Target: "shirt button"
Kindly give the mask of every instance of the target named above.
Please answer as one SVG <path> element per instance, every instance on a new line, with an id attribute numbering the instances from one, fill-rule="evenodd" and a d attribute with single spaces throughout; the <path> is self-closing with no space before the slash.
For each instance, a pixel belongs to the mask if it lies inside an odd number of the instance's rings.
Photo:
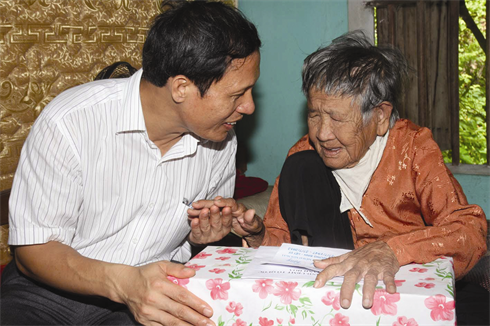
<path id="1" fill-rule="evenodd" d="M 133 238 L 132 241 L 133 244 L 137 244 L 138 243 L 138 239 L 137 238 Z"/>
<path id="2" fill-rule="evenodd" d="M 154 207 L 154 203 L 150 203 L 148 206 L 149 208 L 153 208 Z"/>

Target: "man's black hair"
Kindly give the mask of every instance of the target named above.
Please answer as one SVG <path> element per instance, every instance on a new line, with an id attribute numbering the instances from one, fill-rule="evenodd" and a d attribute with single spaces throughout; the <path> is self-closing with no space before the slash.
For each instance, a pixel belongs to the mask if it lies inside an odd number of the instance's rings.
<path id="1" fill-rule="evenodd" d="M 217 82 L 222 78 L 233 59 L 245 58 L 259 50 L 261 43 L 255 26 L 243 16 L 239 10 L 231 6 L 218 2 L 192 1 L 171 1 L 162 3 L 162 8 L 171 7 L 156 17 L 152 25 L 143 48 L 143 78 L 158 87 L 164 86 L 169 78 L 178 75 L 183 75 L 190 79 L 198 88 L 203 97 L 213 82 Z"/>

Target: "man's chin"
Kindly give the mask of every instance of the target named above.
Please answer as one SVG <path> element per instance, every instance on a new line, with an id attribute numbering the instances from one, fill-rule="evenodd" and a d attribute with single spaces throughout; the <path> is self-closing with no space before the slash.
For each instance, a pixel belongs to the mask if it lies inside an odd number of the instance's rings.
<path id="1" fill-rule="evenodd" d="M 227 137 L 228 136 L 228 132 L 224 133 L 217 133 L 210 135 L 204 135 L 200 137 L 204 139 L 205 139 L 212 142 L 220 142 L 224 141 Z"/>

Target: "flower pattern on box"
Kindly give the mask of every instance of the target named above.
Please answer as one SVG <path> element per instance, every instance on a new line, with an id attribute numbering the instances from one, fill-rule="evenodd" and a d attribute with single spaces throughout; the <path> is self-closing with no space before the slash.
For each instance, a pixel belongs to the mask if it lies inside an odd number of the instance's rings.
<path id="1" fill-rule="evenodd" d="M 188 263 L 185 266 L 189 268 L 191 268 L 197 271 L 201 270 L 200 269 L 205 267 L 205 265 L 192 264 Z"/>
<path id="2" fill-rule="evenodd" d="M 259 297 L 260 299 L 264 299 L 266 298 L 268 294 L 272 294 L 274 292 L 273 281 L 272 279 L 262 279 L 260 280 L 256 280 L 254 285 L 252 287 L 253 292 L 259 293 Z"/>
<path id="3" fill-rule="evenodd" d="M 407 319 L 407 317 L 403 316 L 399 317 L 398 317 L 396 321 L 393 324 L 393 326 L 418 326 L 418 324 L 413 318 Z"/>
<path id="4" fill-rule="evenodd" d="M 414 286 L 421 287 L 429 289 L 435 287 L 435 284 L 434 283 L 430 283 L 420 282 L 416 284 L 414 284 L 416 285 Z"/>
<path id="5" fill-rule="evenodd" d="M 371 309 L 374 315 L 378 315 L 382 314 L 389 315 L 397 315 L 397 302 L 400 301 L 400 294 L 398 293 L 391 294 L 383 290 L 378 290 L 375 291 L 372 308 Z"/>
<path id="6" fill-rule="evenodd" d="M 187 286 L 185 286 L 189 283 L 189 279 L 182 279 L 171 276 L 167 276 L 167 279 L 174 283 L 187 289 Z"/>
<path id="7" fill-rule="evenodd" d="M 241 303 L 236 303 L 233 301 L 231 301 L 226 308 L 227 311 L 231 313 L 234 313 L 237 317 L 241 315 L 243 311 L 243 305 L 242 307 Z"/>
<path id="8" fill-rule="evenodd" d="M 367 310 L 362 307 L 362 284 L 356 285 L 350 309 L 340 308 L 340 292 L 341 284 L 330 281 L 322 288 L 313 288 L 314 280 L 276 280 L 272 278 L 254 279 L 243 279 L 241 275 L 253 258 L 256 250 L 251 248 L 212 247 L 206 248 L 185 265 L 196 270 L 196 276 L 185 280 L 168 277 L 170 281 L 187 288 L 212 306 L 214 311 L 213 320 L 218 326 L 264 326 L 329 325 L 333 326 L 348 325 L 378 325 L 401 326 L 436 325 L 455 325 L 454 289 L 454 276 L 451 258 L 442 258 L 427 264 L 413 264 L 401 267 L 396 277 L 397 292 L 393 294 L 387 293 L 381 285 L 377 287 L 372 308 Z"/>
<path id="9" fill-rule="evenodd" d="M 430 316 L 434 321 L 443 320 L 452 320 L 454 317 L 455 301 L 446 302 L 446 297 L 438 294 L 433 297 L 430 297 L 424 300 L 426 307 L 431 310 Z"/>
<path id="10" fill-rule="evenodd" d="M 218 268 L 214 268 L 214 269 L 209 270 L 209 272 L 215 273 L 217 274 L 224 273 L 225 271 L 225 269 Z"/>
<path id="11" fill-rule="evenodd" d="M 246 322 L 241 320 L 242 319 L 238 319 L 231 325 L 234 326 L 245 326 L 247 325 Z"/>
<path id="12" fill-rule="evenodd" d="M 330 291 L 329 291 L 322 297 L 322 301 L 325 305 L 329 306 L 333 306 L 331 307 L 336 310 L 340 310 L 341 306 L 340 305 L 340 292 Z"/>
<path id="13" fill-rule="evenodd" d="M 298 300 L 301 294 L 301 290 L 297 289 L 296 288 L 298 284 L 297 282 L 289 282 L 281 281 L 276 283 L 276 287 L 273 291 L 273 295 L 280 297 L 280 302 L 287 305 L 292 303 L 293 300 Z"/>
<path id="14" fill-rule="evenodd" d="M 334 317 L 335 318 L 330 319 L 329 324 L 332 326 L 338 326 L 336 325 L 343 326 L 350 326 L 349 321 L 349 317 L 345 316 L 340 313 L 336 313 Z"/>
<path id="15" fill-rule="evenodd" d="M 228 282 L 223 282 L 222 278 L 217 278 L 215 279 L 210 279 L 206 281 L 206 285 L 207 289 L 211 291 L 210 295 L 213 300 L 227 300 L 228 298 L 228 292 L 227 292 L 230 288 L 230 283 Z"/>

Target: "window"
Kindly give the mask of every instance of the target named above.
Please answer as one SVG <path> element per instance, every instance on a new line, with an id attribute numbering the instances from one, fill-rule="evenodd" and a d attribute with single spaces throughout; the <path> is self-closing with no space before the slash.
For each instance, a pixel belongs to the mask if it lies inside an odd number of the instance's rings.
<path id="1" fill-rule="evenodd" d="M 406 1 L 380 0 L 363 2 L 363 10 L 368 12 L 373 18 L 371 29 L 375 26 L 377 32 L 372 34 L 378 44 L 390 44 L 400 49 L 414 69 L 409 81 L 410 86 L 405 95 L 404 106 L 400 111 L 400 115 L 432 130 L 435 139 L 443 151 L 447 162 L 452 162 L 450 167 L 453 172 L 490 175 L 488 130 L 486 126 L 490 125 L 488 110 L 488 86 L 485 82 L 488 78 L 489 69 L 485 69 L 485 52 L 488 52 L 488 46 L 481 32 L 486 25 L 485 0 L 474 0 L 467 4 L 463 1 Z M 349 26 L 349 29 L 361 28 L 366 30 L 368 23 L 361 26 Z M 359 1 L 349 1 L 349 17 L 352 18 L 350 5 Z"/>

